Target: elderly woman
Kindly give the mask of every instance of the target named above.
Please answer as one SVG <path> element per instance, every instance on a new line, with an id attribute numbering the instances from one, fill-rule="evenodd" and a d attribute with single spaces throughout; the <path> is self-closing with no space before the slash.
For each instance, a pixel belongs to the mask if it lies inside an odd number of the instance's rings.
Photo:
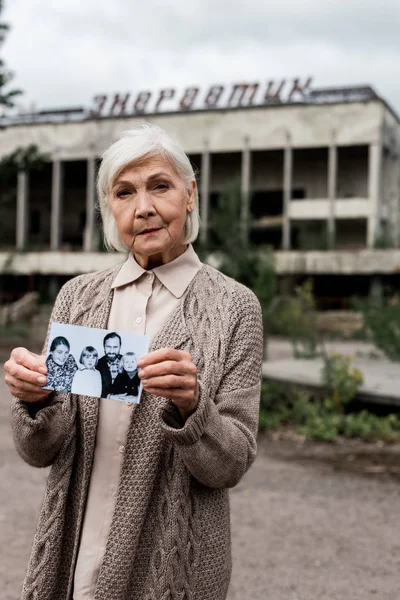
<path id="1" fill-rule="evenodd" d="M 12 423 L 17 450 L 27 463 L 41 468 L 52 464 L 22 595 L 23 600 L 223 600 L 226 596 L 231 570 L 228 488 L 236 485 L 255 459 L 262 355 L 262 324 L 259 304 L 251 291 L 202 262 L 191 247 L 199 228 L 197 188 L 192 166 L 179 144 L 157 127 L 146 125 L 128 132 L 104 153 L 98 179 L 98 192 L 106 243 L 113 249 L 130 252 L 123 266 L 74 278 L 62 287 L 54 306 L 51 321 L 148 334 L 151 341 L 150 352 L 138 361 L 143 391 L 140 405 L 57 392 L 45 393 L 46 371 L 45 359 L 22 348 L 15 349 L 5 366 L 7 383 L 13 395 Z"/>

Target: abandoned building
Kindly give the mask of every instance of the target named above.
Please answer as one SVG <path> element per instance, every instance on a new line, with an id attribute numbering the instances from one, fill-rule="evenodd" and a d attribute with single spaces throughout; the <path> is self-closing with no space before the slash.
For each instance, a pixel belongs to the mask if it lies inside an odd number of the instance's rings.
<path id="1" fill-rule="evenodd" d="M 30 289 L 41 276 L 60 282 L 78 273 L 100 269 L 123 260 L 123 255 L 102 253 L 96 205 L 95 178 L 100 155 L 123 131 L 146 121 L 159 125 L 182 143 L 198 173 L 202 225 L 201 240 L 206 243 L 212 214 L 226 183 L 234 179 L 240 181 L 242 200 L 241 220 L 254 244 L 273 247 L 278 276 L 296 281 L 312 276 L 322 307 L 338 308 L 353 294 L 367 295 L 373 282 L 386 282 L 399 287 L 400 243 L 400 119 L 387 103 L 370 87 L 315 89 L 283 100 L 278 93 L 266 95 L 261 102 L 254 102 L 254 86 L 234 86 L 230 99 L 238 92 L 237 100 L 222 106 L 210 101 L 201 107 L 193 107 L 189 90 L 175 109 L 171 109 L 172 90 L 160 97 L 166 109 L 147 112 L 137 98 L 132 114 L 127 107 L 128 97 L 115 96 L 107 113 L 105 96 L 101 98 L 96 110 L 64 109 L 0 118 L 0 158 L 16 150 L 34 144 L 48 159 L 42 170 L 18 173 L 17 200 L 9 209 L 1 230 L 0 262 L 3 266 L 3 275 L 14 279 L 10 289 Z"/>

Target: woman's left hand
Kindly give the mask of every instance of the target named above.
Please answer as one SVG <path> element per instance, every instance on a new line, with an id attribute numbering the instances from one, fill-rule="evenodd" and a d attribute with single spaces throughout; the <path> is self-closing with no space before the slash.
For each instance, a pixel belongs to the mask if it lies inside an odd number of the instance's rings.
<path id="1" fill-rule="evenodd" d="M 197 378 L 197 369 L 193 362 L 190 354 L 186 352 L 170 348 L 164 348 L 149 353 L 142 357 L 138 360 L 139 374 L 144 390 L 149 393 L 170 399 L 177 407 L 185 420 L 187 418 L 196 410 L 199 398 L 199 386 Z"/>

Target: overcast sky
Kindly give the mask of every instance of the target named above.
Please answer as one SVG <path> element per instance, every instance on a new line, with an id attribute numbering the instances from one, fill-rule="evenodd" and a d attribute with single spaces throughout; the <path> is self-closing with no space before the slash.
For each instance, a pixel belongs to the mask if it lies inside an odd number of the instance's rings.
<path id="1" fill-rule="evenodd" d="M 6 0 L 3 18 L 12 28 L 2 49 L 2 55 L 7 65 L 16 75 L 13 85 L 26 91 L 21 103 L 29 106 L 32 102 L 39 108 L 92 105 L 92 99 L 97 93 L 132 92 L 148 89 L 156 91 L 164 87 L 184 88 L 197 83 L 203 87 L 216 83 L 266 82 L 271 78 L 314 77 L 313 87 L 370 84 L 400 113 L 400 0 L 218 0 L 144 0 L 133 2 L 129 0 L 114 0 L 102 3 L 97 0 Z"/>

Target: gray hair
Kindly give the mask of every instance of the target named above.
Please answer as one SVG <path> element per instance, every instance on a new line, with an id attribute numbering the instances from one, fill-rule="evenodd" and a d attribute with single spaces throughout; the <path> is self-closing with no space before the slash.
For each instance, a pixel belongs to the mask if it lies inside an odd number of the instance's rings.
<path id="1" fill-rule="evenodd" d="M 121 138 L 110 146 L 102 155 L 102 162 L 98 173 L 97 186 L 99 205 L 103 223 L 103 229 L 105 246 L 110 250 L 115 250 L 125 252 L 128 248 L 121 239 L 110 207 L 108 197 L 111 189 L 118 175 L 128 166 L 146 157 L 155 156 L 163 156 L 168 160 L 182 178 L 188 191 L 192 191 L 192 183 L 195 179 L 195 174 L 189 159 L 178 142 L 159 127 L 151 124 L 144 124 L 136 128 L 124 132 Z M 187 214 L 185 226 L 185 243 L 193 243 L 198 235 L 200 223 L 198 203 L 198 191 L 195 187 L 194 210 Z"/>

